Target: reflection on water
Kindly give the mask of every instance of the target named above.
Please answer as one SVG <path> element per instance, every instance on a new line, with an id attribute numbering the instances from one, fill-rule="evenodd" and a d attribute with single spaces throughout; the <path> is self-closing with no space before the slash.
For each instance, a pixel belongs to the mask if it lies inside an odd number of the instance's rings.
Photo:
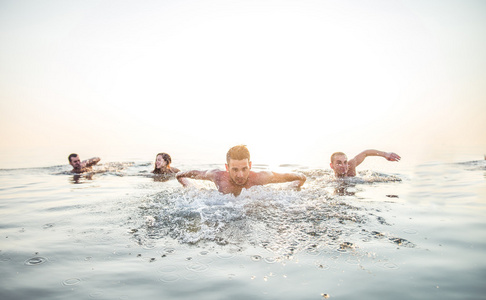
<path id="1" fill-rule="evenodd" d="M 93 180 L 94 173 L 90 172 L 83 174 L 74 174 L 70 180 L 71 183 L 76 184 L 81 184 L 85 182 L 85 180 Z"/>
<path id="2" fill-rule="evenodd" d="M 159 179 L 150 174 L 149 164 L 119 163 L 90 174 L 79 174 L 78 182 L 85 185 L 70 185 L 74 176 L 66 166 L 19 170 L 1 170 L 0 264 L 2 265 L 0 295 L 1 299 L 77 299 L 96 298 L 119 299 L 192 299 L 196 293 L 200 299 L 284 299 L 353 298 L 358 294 L 365 299 L 379 299 L 392 293 L 398 299 L 410 299 L 410 292 L 423 299 L 481 299 L 485 292 L 483 280 L 486 269 L 484 261 L 486 224 L 484 220 L 485 198 L 484 161 L 453 164 L 432 163 L 415 167 L 412 174 L 392 174 L 364 171 L 354 178 L 337 181 L 329 170 L 313 170 L 292 165 L 290 171 L 303 171 L 308 178 L 301 191 L 295 191 L 286 184 L 262 186 L 243 191 L 239 197 L 219 194 L 212 183 L 198 181 L 190 188 L 185 189 L 173 178 Z"/>
<path id="3" fill-rule="evenodd" d="M 166 182 L 170 180 L 175 179 L 175 174 L 155 174 L 151 175 L 153 178 L 154 182 Z"/>
<path id="4" fill-rule="evenodd" d="M 109 174 L 119 176 L 125 175 L 126 171 L 129 167 L 133 166 L 135 164 L 132 162 L 112 162 L 108 163 L 92 166 L 88 172 L 79 173 L 75 173 L 66 170 L 62 171 L 54 172 L 54 174 L 59 175 L 72 175 L 70 182 L 74 184 L 81 184 L 94 179 L 94 176 L 100 174 Z M 56 169 L 63 168 L 63 167 L 57 165 Z M 44 169 L 43 167 L 38 169 Z M 44 168 L 47 169 L 52 169 L 50 168 Z"/>

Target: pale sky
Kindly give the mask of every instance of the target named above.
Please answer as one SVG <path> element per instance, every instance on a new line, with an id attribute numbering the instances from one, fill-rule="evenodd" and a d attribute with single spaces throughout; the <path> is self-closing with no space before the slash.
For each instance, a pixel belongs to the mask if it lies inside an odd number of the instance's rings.
<path id="1" fill-rule="evenodd" d="M 26 149 L 57 149 L 40 153 L 47 156 L 37 159 L 65 165 L 68 152 L 80 152 L 81 157 L 104 154 L 110 160 L 139 151 L 139 158 L 153 159 L 156 153 L 164 151 L 186 157 L 192 152 L 224 158 L 227 149 L 236 144 L 247 144 L 258 159 L 291 163 L 298 157 L 316 161 L 322 156 L 323 166 L 327 166 L 328 156 L 334 151 L 356 153 L 369 147 L 398 152 L 403 156 L 458 147 L 481 157 L 486 150 L 486 1 L 365 1 L 283 0 L 87 1 L 1 1 L 0 5 L 0 152 L 0 167 L 12 166 L 7 162 Z"/>

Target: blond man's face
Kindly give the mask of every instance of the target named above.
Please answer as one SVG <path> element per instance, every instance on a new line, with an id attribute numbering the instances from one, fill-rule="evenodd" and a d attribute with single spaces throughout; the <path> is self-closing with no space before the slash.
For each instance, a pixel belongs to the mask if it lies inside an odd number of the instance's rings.
<path id="1" fill-rule="evenodd" d="M 228 164 L 226 164 L 226 169 L 229 173 L 229 175 L 231 179 L 236 185 L 243 186 L 247 183 L 249 176 L 251 168 L 251 163 L 248 159 L 238 160 L 230 159 Z"/>

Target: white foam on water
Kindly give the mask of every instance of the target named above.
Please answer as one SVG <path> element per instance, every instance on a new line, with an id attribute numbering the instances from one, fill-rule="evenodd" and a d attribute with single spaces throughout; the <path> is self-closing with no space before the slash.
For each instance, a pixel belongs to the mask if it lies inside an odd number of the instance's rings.
<path id="1" fill-rule="evenodd" d="M 312 170 L 306 172 L 307 182 L 301 191 L 291 189 L 289 184 L 278 184 L 263 186 L 256 186 L 242 192 L 239 196 L 221 194 L 212 186 L 205 183 L 196 184 L 188 188 L 169 188 L 145 197 L 140 212 L 144 219 L 138 232 L 147 232 L 147 236 L 137 235 L 141 243 L 147 243 L 151 239 L 173 239 L 183 244 L 202 245 L 206 244 L 231 245 L 243 248 L 254 246 L 263 247 L 277 257 L 289 257 L 297 253 L 318 253 L 322 251 L 332 251 L 341 249 L 341 245 L 349 240 L 362 240 L 376 238 L 373 228 L 375 224 L 386 225 L 386 220 L 371 209 L 364 210 L 357 205 L 354 193 L 360 190 L 360 185 L 377 183 L 400 182 L 400 177 L 372 172 L 366 172 L 358 177 L 344 180 L 335 180 L 330 171 Z M 412 243 L 399 238 L 389 237 L 386 241 L 412 247 Z"/>

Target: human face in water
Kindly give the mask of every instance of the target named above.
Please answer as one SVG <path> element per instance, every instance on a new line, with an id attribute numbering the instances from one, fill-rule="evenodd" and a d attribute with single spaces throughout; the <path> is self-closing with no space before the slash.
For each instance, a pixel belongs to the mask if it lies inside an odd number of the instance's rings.
<path id="1" fill-rule="evenodd" d="M 158 155 L 156 159 L 156 160 L 155 164 L 157 169 L 161 169 L 166 168 L 167 164 L 167 162 L 163 159 L 162 155 Z"/>
<path id="2" fill-rule="evenodd" d="M 70 162 L 71 166 L 72 164 L 73 169 L 78 170 L 80 170 L 82 166 L 81 160 L 80 160 L 79 156 L 75 156 L 77 157 L 71 157 Z"/>
<path id="3" fill-rule="evenodd" d="M 335 156 L 333 161 L 330 165 L 333 170 L 334 170 L 336 176 L 341 177 L 346 176 L 347 173 L 349 169 L 348 161 L 346 155 L 338 155 L 336 156 Z"/>
<path id="4" fill-rule="evenodd" d="M 226 164 L 226 169 L 229 173 L 229 175 L 234 184 L 238 185 L 239 186 L 243 186 L 247 183 L 249 176 L 251 168 L 251 163 L 248 159 L 238 160 L 230 159 L 228 164 Z"/>

